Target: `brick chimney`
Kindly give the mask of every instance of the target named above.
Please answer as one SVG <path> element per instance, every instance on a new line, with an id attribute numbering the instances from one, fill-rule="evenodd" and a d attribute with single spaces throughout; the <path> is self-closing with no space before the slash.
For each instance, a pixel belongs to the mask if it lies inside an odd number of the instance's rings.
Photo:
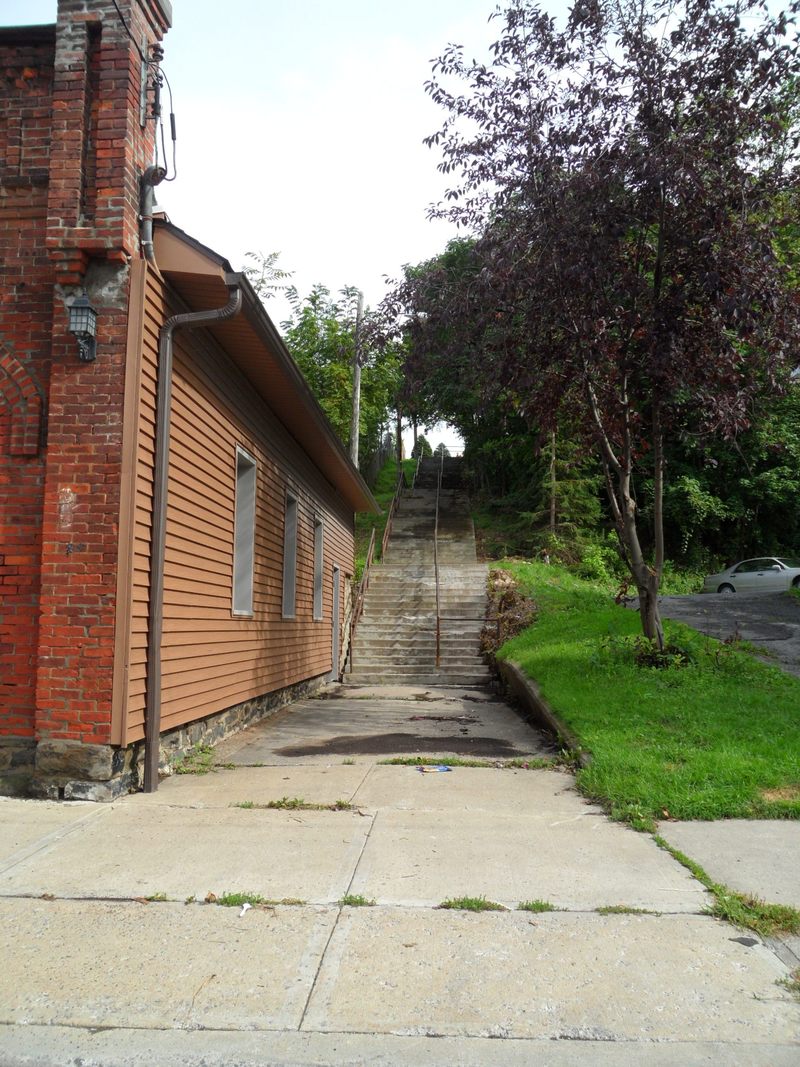
<path id="1" fill-rule="evenodd" d="M 99 257 L 125 264 L 138 250 L 139 177 L 153 159 L 155 124 L 152 118 L 152 67 L 145 66 L 160 54 L 160 43 L 171 23 L 171 6 L 165 0 L 100 0 L 59 0 L 55 47 L 47 239 L 47 246 L 56 266 L 56 280 L 63 284 L 80 283 L 90 257 Z"/>

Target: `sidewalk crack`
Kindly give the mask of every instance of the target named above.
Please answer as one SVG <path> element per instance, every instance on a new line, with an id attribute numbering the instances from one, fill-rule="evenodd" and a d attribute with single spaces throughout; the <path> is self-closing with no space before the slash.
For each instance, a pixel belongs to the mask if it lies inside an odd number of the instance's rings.
<path id="1" fill-rule="evenodd" d="M 339 924 L 343 910 L 343 906 L 339 905 L 336 918 L 321 954 L 305 1003 L 297 1030 L 302 1031 L 309 1007 L 318 985 L 321 971 L 327 956 L 331 942 Z M 354 866 L 352 874 L 343 896 L 349 895 L 355 878 L 378 816 L 377 812 L 372 816 L 370 826 L 365 838 L 357 860 Z"/>

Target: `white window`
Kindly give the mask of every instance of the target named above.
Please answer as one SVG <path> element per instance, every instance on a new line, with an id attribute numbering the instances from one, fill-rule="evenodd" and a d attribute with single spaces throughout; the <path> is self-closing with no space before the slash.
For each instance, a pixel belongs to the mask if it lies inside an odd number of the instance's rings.
<path id="1" fill-rule="evenodd" d="M 283 594 L 282 615 L 286 618 L 294 618 L 296 611 L 296 576 L 297 554 L 298 510 L 296 497 L 287 492 L 285 514 L 283 576 Z"/>
<path id="2" fill-rule="evenodd" d="M 253 606 L 254 548 L 255 534 L 256 479 L 256 463 L 252 456 L 237 446 L 236 455 L 236 477 L 232 610 L 235 615 L 253 615 Z"/>
<path id="3" fill-rule="evenodd" d="M 313 620 L 321 620 L 323 616 L 323 522 L 321 518 L 316 518 L 314 525 L 314 578 L 313 601 Z"/>

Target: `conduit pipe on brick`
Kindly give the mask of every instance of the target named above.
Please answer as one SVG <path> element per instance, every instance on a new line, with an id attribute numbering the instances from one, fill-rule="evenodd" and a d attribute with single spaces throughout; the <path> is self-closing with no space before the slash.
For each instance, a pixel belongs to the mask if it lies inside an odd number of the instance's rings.
<path id="1" fill-rule="evenodd" d="M 225 278 L 229 299 L 223 307 L 203 311 L 178 314 L 167 319 L 160 330 L 159 341 L 152 518 L 149 607 L 148 614 L 147 679 L 146 690 L 144 792 L 157 791 L 161 725 L 161 690 L 162 686 L 161 649 L 163 629 L 164 566 L 165 560 L 167 504 L 173 363 L 173 339 L 175 331 L 180 328 L 192 329 L 235 317 L 241 311 L 243 300 L 241 274 L 227 274 Z"/>
<path id="2" fill-rule="evenodd" d="M 140 238 L 143 254 L 149 263 L 156 265 L 153 238 L 153 213 L 155 205 L 155 186 L 161 183 L 166 177 L 166 168 L 152 165 L 145 170 L 140 179 Z"/>

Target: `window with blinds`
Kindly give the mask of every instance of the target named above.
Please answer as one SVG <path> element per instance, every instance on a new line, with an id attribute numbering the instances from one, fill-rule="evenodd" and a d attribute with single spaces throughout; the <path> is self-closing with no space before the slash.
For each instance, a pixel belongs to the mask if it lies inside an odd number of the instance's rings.
<path id="1" fill-rule="evenodd" d="M 297 536 L 298 512 L 297 498 L 287 493 L 285 512 L 284 542 L 283 579 L 283 591 L 282 614 L 284 618 L 295 618 L 296 609 Z"/>
<path id="2" fill-rule="evenodd" d="M 234 535 L 232 609 L 234 615 L 253 615 L 253 596 L 256 484 L 257 469 L 255 460 L 241 448 L 236 448 L 235 526 Z"/>

